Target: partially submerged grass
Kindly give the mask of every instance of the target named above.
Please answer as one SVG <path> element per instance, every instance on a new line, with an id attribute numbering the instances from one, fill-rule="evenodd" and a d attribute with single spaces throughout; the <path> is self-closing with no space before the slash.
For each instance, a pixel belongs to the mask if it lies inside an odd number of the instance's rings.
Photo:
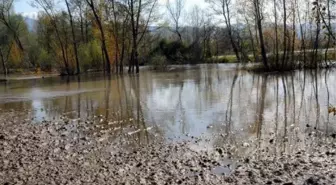
<path id="1" fill-rule="evenodd" d="M 258 72 L 280 72 L 291 71 L 301 69 L 308 69 L 327 68 L 334 67 L 335 65 L 336 57 L 336 53 L 334 52 L 329 52 L 326 56 L 324 52 L 320 52 L 315 55 L 314 51 L 310 51 L 305 54 L 298 52 L 294 53 L 294 56 L 289 56 L 286 58 L 286 62 L 283 62 L 283 58 L 281 54 L 279 57 L 278 62 L 276 62 L 275 55 L 272 54 L 268 55 L 268 63 L 269 67 L 267 69 L 261 62 L 261 61 L 256 63 L 255 65 L 245 66 L 244 69 L 249 71 Z"/>
<path id="2" fill-rule="evenodd" d="M 206 60 L 207 63 L 236 63 L 238 62 L 236 56 L 234 55 L 220 55 L 222 56 L 217 56 L 211 57 L 211 58 Z"/>
<path id="3" fill-rule="evenodd" d="M 246 65 L 242 68 L 249 71 L 258 72 L 271 72 L 290 71 L 300 69 L 306 69 L 325 68 L 334 67 L 336 59 L 336 54 L 335 50 L 328 50 L 327 56 L 323 50 L 318 52 L 316 56 L 314 50 L 308 50 L 305 54 L 302 52 L 295 52 L 293 56 L 287 56 L 286 62 L 282 63 L 283 59 L 282 53 L 279 54 L 278 64 L 275 61 L 275 55 L 272 53 L 267 55 L 269 68 L 267 70 L 263 64 L 262 64 L 260 55 L 259 57 L 258 55 L 259 61 L 251 62 L 255 65 Z M 235 55 L 222 55 L 218 56 L 215 56 L 211 58 L 206 60 L 206 63 L 237 63 L 238 61 Z M 254 61 L 253 55 L 248 55 L 250 61 Z"/>

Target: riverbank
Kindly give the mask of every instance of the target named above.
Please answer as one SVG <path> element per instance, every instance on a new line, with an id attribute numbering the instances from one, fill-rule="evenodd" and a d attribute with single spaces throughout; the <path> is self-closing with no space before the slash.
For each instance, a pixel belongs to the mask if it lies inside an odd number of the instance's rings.
<path id="1" fill-rule="evenodd" d="M 315 143 L 311 148 L 277 156 L 270 156 L 267 151 L 257 151 L 248 157 L 233 156 L 233 147 L 229 145 L 218 148 L 204 148 L 201 143 L 206 142 L 206 139 L 190 137 L 187 141 L 171 142 L 152 134 L 156 138 L 144 145 L 138 145 L 137 138 L 131 143 L 129 138 L 133 136 L 132 126 L 113 126 L 114 123 L 109 123 L 97 125 L 91 120 L 71 120 L 65 117 L 58 121 L 45 121 L 39 124 L 32 124 L 30 119 L 25 119 L 25 113 L 11 111 L 0 114 L 0 146 L 1 150 L 0 157 L 0 184 L 288 184 L 335 184 L 336 170 L 336 144 L 334 138 L 317 139 L 311 136 L 305 142 Z M 106 131 L 99 131 L 99 127 L 111 125 L 109 131 L 120 131 L 120 136 L 112 139 Z"/>

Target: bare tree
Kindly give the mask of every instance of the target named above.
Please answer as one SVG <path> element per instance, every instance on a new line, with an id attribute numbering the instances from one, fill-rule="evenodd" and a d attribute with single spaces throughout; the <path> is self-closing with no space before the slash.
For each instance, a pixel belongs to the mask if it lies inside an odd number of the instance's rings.
<path id="1" fill-rule="evenodd" d="M 287 63 L 287 41 L 288 37 L 287 32 L 287 21 L 286 0 L 282 0 L 283 10 L 283 52 L 282 65 L 284 68 L 286 61 Z"/>
<path id="2" fill-rule="evenodd" d="M 9 34 L 8 33 L 8 29 L 7 29 L 1 25 L 0 26 L 0 54 L 3 71 L 3 73 L 6 79 L 8 72 L 7 65 L 9 57 L 10 54 L 12 49 L 13 43 L 11 39 Z"/>
<path id="3" fill-rule="evenodd" d="M 305 43 L 306 31 L 303 26 L 302 21 L 301 15 L 300 11 L 301 12 L 299 8 L 299 4 L 296 0 L 296 3 L 297 15 L 300 27 L 300 31 L 301 39 L 300 37 L 301 44 L 300 48 L 300 52 L 301 54 L 303 50 L 303 61 L 307 60 L 306 59 L 306 48 Z"/>
<path id="4" fill-rule="evenodd" d="M 254 8 L 253 3 L 247 0 L 241 0 L 240 2 L 239 0 L 238 12 L 241 16 L 245 23 L 244 23 L 248 32 L 249 36 L 248 35 L 250 42 L 254 61 L 256 62 L 258 59 L 256 48 L 256 45 L 253 32 L 252 30 L 252 26 L 251 22 L 255 22 L 254 17 L 255 19 L 254 12 Z M 250 60 L 246 53 L 247 52 L 243 52 L 244 50 L 243 45 L 241 49 L 244 57 L 245 54 L 245 59 Z M 240 39 L 242 40 L 244 39 Z M 241 41 L 243 42 L 245 41 Z"/>
<path id="5" fill-rule="evenodd" d="M 16 43 L 21 51 L 24 51 L 24 49 L 19 37 L 19 30 L 21 26 L 22 22 L 17 22 L 17 20 L 14 24 L 11 20 L 11 15 L 13 7 L 14 0 L 0 0 L 0 23 L 2 23 L 10 32 L 10 34 L 12 34 Z"/>
<path id="6" fill-rule="evenodd" d="M 110 29 L 113 35 L 115 42 L 115 46 L 116 50 L 115 55 L 115 64 L 116 72 L 123 73 L 123 63 L 125 52 L 125 46 L 126 48 L 125 42 L 127 38 L 127 32 L 126 28 L 129 27 L 129 16 L 127 10 L 127 6 L 123 3 L 124 1 L 113 0 L 109 0 L 107 4 L 106 5 L 105 10 L 107 18 L 109 21 L 110 25 Z"/>
<path id="7" fill-rule="evenodd" d="M 181 15 L 183 11 L 185 3 L 185 0 L 167 0 L 166 5 L 167 10 L 171 18 L 171 21 L 173 24 L 174 29 L 173 30 L 174 33 L 177 34 L 179 41 L 182 42 L 182 36 L 180 30 L 180 23 Z"/>
<path id="8" fill-rule="evenodd" d="M 278 65 L 279 59 L 279 46 L 278 29 L 278 17 L 277 4 L 277 0 L 273 0 L 273 5 L 274 17 L 275 33 L 275 51 L 276 49 L 275 53 L 276 57 L 275 59 L 276 67 L 279 67 L 279 63 Z"/>
<path id="9" fill-rule="evenodd" d="M 322 7 L 320 1 L 321 0 L 317 0 L 313 2 L 314 7 L 313 8 L 314 13 L 315 17 L 316 28 L 315 39 L 313 45 L 313 55 L 312 62 L 316 62 L 310 67 L 317 67 L 317 62 L 318 58 L 317 58 L 319 46 L 319 38 L 321 30 L 321 21 L 325 20 L 320 16 L 322 15 L 321 12 Z"/>
<path id="10" fill-rule="evenodd" d="M 56 37 L 59 43 L 59 45 L 61 49 L 64 66 L 66 71 L 67 75 L 72 75 L 73 73 L 74 72 L 70 69 L 68 61 L 66 47 L 67 47 L 63 40 L 61 36 L 59 25 L 57 19 L 56 13 L 54 7 L 55 9 L 55 4 L 54 0 L 34 0 L 32 4 L 36 7 L 41 7 L 44 11 L 46 15 L 50 18 L 51 25 L 53 26 L 54 30 L 56 33 Z"/>
<path id="11" fill-rule="evenodd" d="M 136 67 L 136 73 L 139 73 L 139 65 L 138 52 L 138 48 L 144 36 L 148 29 L 149 22 L 151 21 L 153 17 L 154 9 L 155 8 L 157 4 L 157 0 L 127 0 L 127 10 L 130 17 L 130 21 L 132 32 L 132 43 L 131 56 L 129 68 L 129 73 L 134 72 L 134 67 Z"/>
<path id="12" fill-rule="evenodd" d="M 263 33 L 263 29 L 262 25 L 263 15 L 261 7 L 262 5 L 260 1 L 261 0 L 255 0 L 253 1 L 255 10 L 255 16 L 257 24 L 259 36 L 260 44 L 262 59 L 264 65 L 267 70 L 269 69 L 268 61 L 267 59 L 267 55 L 265 47 Z"/>
<path id="13" fill-rule="evenodd" d="M 103 25 L 102 18 L 100 17 L 94 0 L 86 0 L 87 4 L 90 8 L 94 16 L 96 22 L 99 28 L 101 39 L 102 45 L 102 49 L 104 57 L 106 61 L 105 63 L 106 67 L 105 69 L 108 74 L 112 73 L 111 72 L 111 68 L 110 59 L 108 53 L 106 41 L 106 37 Z"/>
<path id="14" fill-rule="evenodd" d="M 70 7 L 69 0 L 65 0 L 65 1 L 67 8 L 68 13 L 71 27 L 72 39 L 72 41 L 74 49 L 76 64 L 77 70 L 77 74 L 81 73 L 80 72 L 80 69 L 78 53 L 78 49 L 76 36 L 75 31 L 75 27 L 73 19 L 73 16 L 71 12 L 72 12 Z"/>
<path id="15" fill-rule="evenodd" d="M 231 0 L 207 0 L 207 2 L 211 4 L 213 10 L 218 14 L 223 16 L 228 32 L 230 39 L 231 44 L 237 59 L 240 63 L 241 60 L 237 44 L 236 40 L 234 37 L 233 28 L 231 22 L 231 10 L 230 12 L 231 6 Z"/>

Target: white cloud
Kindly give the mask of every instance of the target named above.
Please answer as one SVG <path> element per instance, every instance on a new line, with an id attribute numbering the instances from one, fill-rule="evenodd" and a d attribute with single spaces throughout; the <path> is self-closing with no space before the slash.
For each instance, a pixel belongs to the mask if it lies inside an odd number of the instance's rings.
<path id="1" fill-rule="evenodd" d="M 19 13 L 24 17 L 27 17 L 33 19 L 38 19 L 38 12 L 21 12 L 23 13 Z"/>

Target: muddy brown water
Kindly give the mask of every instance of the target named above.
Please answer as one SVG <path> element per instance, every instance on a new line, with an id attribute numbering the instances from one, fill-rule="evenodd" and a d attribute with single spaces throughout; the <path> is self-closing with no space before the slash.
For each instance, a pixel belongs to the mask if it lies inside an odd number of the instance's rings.
<path id="1" fill-rule="evenodd" d="M 224 142 L 242 146 L 244 151 L 252 142 L 260 148 L 275 144 L 271 151 L 277 152 L 288 152 L 301 147 L 305 137 L 313 132 L 328 136 L 336 132 L 336 120 L 334 115 L 328 112 L 328 107 L 336 104 L 336 72 L 329 70 L 298 71 L 284 74 L 271 73 L 267 74 L 256 74 L 244 71 L 235 71 L 235 65 L 200 65 L 196 66 L 180 66 L 168 72 L 156 72 L 143 69 L 139 75 L 128 75 L 107 77 L 100 73 L 87 74 L 79 77 L 56 77 L 25 79 L 18 79 L 12 78 L 6 82 L 0 83 L 0 111 L 14 110 L 19 111 L 30 110 L 28 117 L 34 123 L 39 123 L 45 120 L 58 120 L 63 115 L 75 120 L 79 118 L 83 119 L 96 117 L 103 120 L 101 124 L 131 125 L 135 130 L 128 135 L 135 135 L 140 141 L 145 143 L 155 136 L 172 139 L 183 139 L 192 136 L 215 136 L 210 142 L 212 147 L 219 146 Z M 118 136 L 118 131 L 109 134 Z"/>

